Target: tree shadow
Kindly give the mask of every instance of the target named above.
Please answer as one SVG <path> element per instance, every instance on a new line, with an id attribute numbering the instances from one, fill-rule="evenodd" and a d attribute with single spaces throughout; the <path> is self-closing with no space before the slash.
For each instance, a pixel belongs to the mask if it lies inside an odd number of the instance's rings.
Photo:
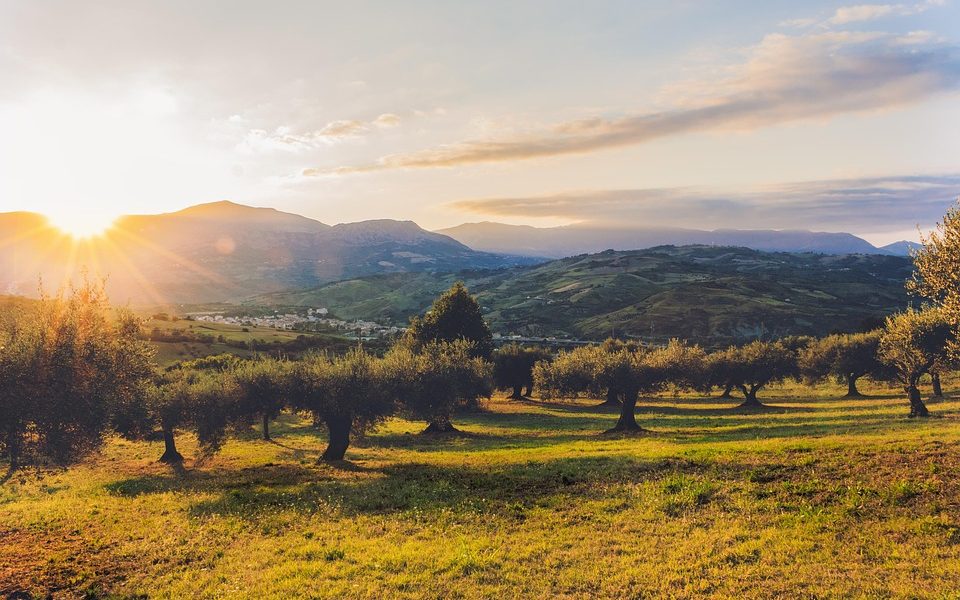
<path id="1" fill-rule="evenodd" d="M 199 501 L 190 506 L 189 515 L 200 518 L 216 515 L 228 515 L 255 520 L 274 511 L 292 511 L 312 514 L 320 510 L 328 510 L 345 517 L 360 515 L 401 513 L 414 510 L 417 514 L 441 511 L 516 516 L 522 519 L 522 513 L 552 496 L 562 495 L 580 499 L 606 496 L 611 485 L 633 485 L 678 474 L 741 479 L 759 465 L 709 463 L 677 458 L 642 460 L 635 457 L 619 456 L 577 457 L 508 465 L 498 468 L 436 465 L 417 463 L 389 466 L 381 469 L 372 477 L 310 481 L 298 486 L 277 485 L 270 489 L 261 484 L 256 489 L 237 487 L 225 491 L 219 497 Z M 763 467 L 770 471 L 783 470 L 785 466 L 772 464 Z"/>

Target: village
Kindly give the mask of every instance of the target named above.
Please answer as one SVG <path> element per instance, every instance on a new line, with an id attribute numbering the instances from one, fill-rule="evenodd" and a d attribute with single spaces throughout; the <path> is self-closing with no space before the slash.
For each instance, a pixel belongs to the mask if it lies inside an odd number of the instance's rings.
<path id="1" fill-rule="evenodd" d="M 315 331 L 329 329 L 345 332 L 349 335 L 358 335 L 364 338 L 376 338 L 391 337 L 402 333 L 405 328 L 380 324 L 372 321 L 360 320 L 349 321 L 329 316 L 329 309 L 322 307 L 307 308 L 301 313 L 279 313 L 257 316 L 246 315 L 202 314 L 194 313 L 188 314 L 187 318 L 195 321 L 251 327 L 262 327 L 288 331 Z"/>

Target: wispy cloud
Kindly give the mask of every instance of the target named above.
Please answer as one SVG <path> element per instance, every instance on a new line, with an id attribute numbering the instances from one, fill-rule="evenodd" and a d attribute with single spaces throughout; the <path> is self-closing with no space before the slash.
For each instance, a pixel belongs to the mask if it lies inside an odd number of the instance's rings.
<path id="1" fill-rule="evenodd" d="M 348 139 L 362 137 L 380 129 L 396 127 L 401 124 L 401 117 L 392 113 L 385 113 L 368 122 L 360 120 L 339 120 L 330 122 L 315 130 L 303 132 L 295 132 L 290 127 L 281 126 L 272 131 L 260 129 L 252 129 L 248 131 L 240 145 L 241 150 L 260 152 L 280 151 L 291 152 L 299 152 L 325 146 Z"/>
<path id="2" fill-rule="evenodd" d="M 928 0 L 928 1 L 916 4 L 864 4 L 841 7 L 837 9 L 827 22 L 832 25 L 844 25 L 856 22 L 868 21 L 890 16 L 907 16 L 922 13 L 934 7 L 944 5 L 944 0 Z"/>
<path id="3" fill-rule="evenodd" d="M 960 51 L 955 47 L 914 38 L 909 45 L 892 33 L 830 31 L 798 35 L 770 34 L 750 50 L 748 60 L 726 70 L 724 78 L 673 85 L 669 90 L 675 109 L 614 118 L 599 118 L 561 123 L 539 134 L 465 141 L 414 152 L 385 156 L 370 164 L 327 169 L 306 169 L 304 176 L 358 173 L 404 168 L 429 168 L 512 161 L 584 153 L 637 144 L 684 133 L 723 130 L 745 130 L 805 119 L 823 119 L 844 113 L 884 109 L 921 101 L 939 93 L 960 89 Z"/>
<path id="4" fill-rule="evenodd" d="M 960 195 L 960 174 L 939 176 L 915 176 L 814 181 L 728 190 L 697 187 L 574 192 L 547 196 L 474 199 L 455 202 L 451 207 L 492 218 L 557 218 L 608 225 L 663 227 L 691 227 L 709 223 L 712 228 L 799 228 L 834 231 L 875 232 L 908 230 L 916 226 L 929 227 L 942 217 L 947 206 Z"/>

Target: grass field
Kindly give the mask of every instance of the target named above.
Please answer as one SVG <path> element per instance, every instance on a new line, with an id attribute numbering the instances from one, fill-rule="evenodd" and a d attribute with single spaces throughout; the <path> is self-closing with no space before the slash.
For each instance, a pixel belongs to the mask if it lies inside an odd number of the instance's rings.
<path id="1" fill-rule="evenodd" d="M 193 321 L 184 319 L 172 321 L 149 318 L 144 322 L 144 329 L 148 331 L 157 328 L 167 332 L 184 333 L 199 336 L 212 336 L 215 340 L 210 343 L 200 341 L 164 342 L 152 342 L 157 350 L 156 360 L 159 365 L 166 366 L 181 360 L 190 360 L 223 353 L 230 353 L 246 358 L 253 356 L 256 352 L 237 347 L 235 342 L 251 343 L 255 341 L 267 344 L 281 344 L 295 341 L 298 336 L 306 336 L 318 340 L 332 349 L 341 350 L 356 343 L 340 335 L 282 330 L 267 327 L 245 326 L 223 323 Z M 221 338 L 225 341 L 216 341 Z"/>
<path id="2" fill-rule="evenodd" d="M 161 444 L 113 441 L 83 465 L 61 472 L 17 474 L 0 487 L 0 590 L 26 588 L 38 595 L 110 597 L 393 598 L 783 597 L 958 598 L 960 584 L 960 397 L 930 403 L 934 419 L 908 420 L 906 401 L 891 392 L 867 387 L 870 399 L 840 400 L 840 389 L 788 387 L 767 392 L 770 410 L 745 415 L 716 399 L 664 397 L 643 402 L 637 418 L 653 433 L 631 438 L 598 436 L 616 417 L 586 401 L 553 404 L 492 399 L 483 411 L 459 416 L 455 422 L 470 435 L 437 439 L 415 435 L 424 425 L 395 418 L 348 451 L 348 462 L 338 466 L 316 464 L 325 439 L 306 420 L 284 415 L 275 428 L 276 443 L 259 441 L 254 434 L 228 443 L 220 454 L 175 472 L 157 463 Z M 182 451 L 191 456 L 196 446 L 184 435 Z"/>

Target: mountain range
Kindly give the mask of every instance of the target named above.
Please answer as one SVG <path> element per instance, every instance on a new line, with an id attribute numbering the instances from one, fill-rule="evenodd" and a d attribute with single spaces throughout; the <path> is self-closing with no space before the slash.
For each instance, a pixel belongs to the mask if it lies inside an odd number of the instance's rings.
<path id="1" fill-rule="evenodd" d="M 703 246 L 665 247 L 634 251 L 609 251 L 561 259 L 537 265 L 492 271 L 472 271 L 457 273 L 407 273 L 373 276 L 332 283 L 312 289 L 281 292 L 252 298 L 250 304 L 280 307 L 324 306 L 347 319 L 370 319 L 399 324 L 427 309 L 436 295 L 457 280 L 463 280 L 478 299 L 493 330 L 503 335 L 602 339 L 613 334 L 659 342 L 675 337 L 716 345 L 758 338 L 771 338 L 795 334 L 822 335 L 836 331 L 854 331 L 878 327 L 886 315 L 904 308 L 909 301 L 903 284 L 913 270 L 908 258 L 873 254 L 833 255 L 806 253 L 772 253 L 742 248 Z"/>
<path id="2" fill-rule="evenodd" d="M 469 224 L 437 232 L 427 231 L 410 221 L 375 220 L 333 225 L 269 208 L 254 208 L 225 201 L 198 205 L 174 213 L 122 216 L 109 231 L 95 238 L 78 241 L 50 225 L 44 216 L 26 212 L 0 213 L 0 293 L 36 295 L 41 281 L 48 292 L 84 270 L 93 278 L 106 278 L 108 291 L 115 302 L 141 304 L 234 302 L 262 294 L 317 287 L 327 283 L 376 275 L 456 273 L 465 270 L 494 270 L 541 263 L 548 259 L 612 249 L 633 249 L 664 244 L 683 245 L 735 246 L 766 250 L 836 254 L 882 254 L 906 252 L 907 242 L 884 251 L 851 234 L 790 231 L 724 231 L 616 229 L 577 226 L 543 229 L 489 223 Z"/>
<path id="3" fill-rule="evenodd" d="M 475 251 L 445 235 L 429 232 L 409 221 L 375 220 L 331 226 L 312 219 L 267 208 L 253 208 L 225 201 L 195 206 L 172 214 L 122 216 L 109 231 L 98 237 L 77 241 L 51 226 L 44 217 L 31 213 L 0 213 L 0 293 L 33 295 L 41 278 L 48 290 L 84 269 L 92 277 L 106 277 L 108 291 L 115 301 L 141 303 L 192 303 L 236 300 L 259 293 L 313 286 L 326 282 L 365 275 L 414 271 L 455 271 L 467 268 L 495 268 L 537 262 L 533 259 Z"/>
<path id="4" fill-rule="evenodd" d="M 876 247 L 860 237 L 847 233 L 814 232 L 802 230 L 735 230 L 731 229 L 705 230 L 674 228 L 611 227 L 583 224 L 545 228 L 512 225 L 490 222 L 464 224 L 436 231 L 477 250 L 518 255 L 557 258 L 606 250 L 634 250 L 666 245 L 700 245 L 742 247 L 771 252 L 811 252 L 829 254 L 880 254 L 906 256 L 919 244 L 903 241 L 880 247 Z"/>

